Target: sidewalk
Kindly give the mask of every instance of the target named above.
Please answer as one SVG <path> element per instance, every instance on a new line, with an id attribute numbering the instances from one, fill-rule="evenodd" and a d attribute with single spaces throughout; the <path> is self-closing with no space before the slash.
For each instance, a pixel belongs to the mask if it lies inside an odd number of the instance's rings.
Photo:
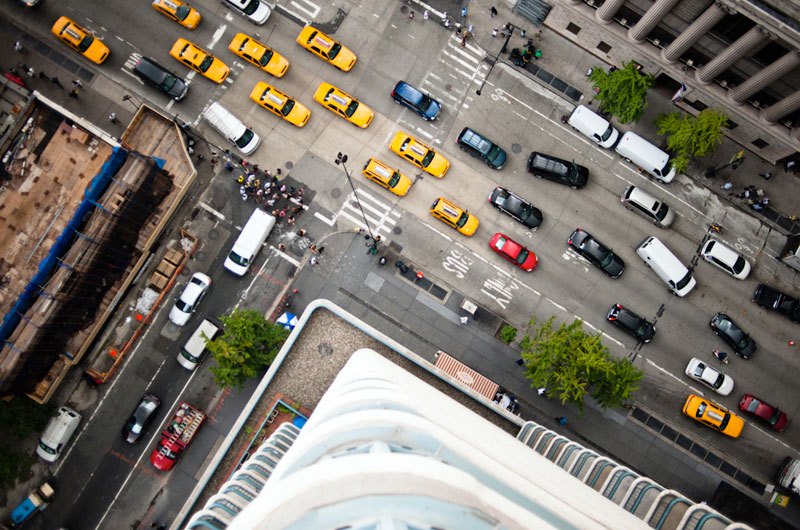
<path id="1" fill-rule="evenodd" d="M 591 105 L 593 90 L 585 72 L 592 67 L 606 68 L 610 66 L 547 26 L 547 19 L 542 27 L 537 27 L 511 10 L 512 2 L 488 0 L 473 0 L 460 3 L 468 7 L 468 15 L 464 26 L 473 25 L 472 43 L 483 49 L 489 58 L 494 58 L 503 45 L 501 34 L 507 22 L 525 30 L 526 36 L 522 38 L 518 29 L 514 33 L 506 49 L 520 48 L 527 44 L 528 38 L 533 38 L 537 47 L 542 50 L 542 57 L 523 68 L 514 66 L 509 59 L 508 53 L 500 53 L 500 61 L 504 67 L 521 71 L 560 97 L 567 104 L 573 106 L 578 104 Z M 800 224 L 788 217 L 800 214 L 796 198 L 800 195 L 800 177 L 762 160 L 755 153 L 725 137 L 717 150 L 710 155 L 692 163 L 685 174 L 700 185 L 714 191 L 723 201 L 786 234 L 800 234 Z M 631 130 L 664 148 L 665 139 L 659 135 L 653 122 L 658 115 L 681 110 L 670 101 L 670 96 L 650 90 L 645 114 L 638 123 L 617 126 L 623 132 Z M 458 3 L 448 0 L 429 0 L 425 2 L 414 0 L 412 6 L 420 11 L 429 8 L 433 13 L 447 11 L 452 20 L 460 21 Z M 745 200 L 735 197 L 750 185 L 763 190 L 770 203 L 761 214 L 751 210 Z M 719 168 L 728 164 L 733 156 L 744 148 L 746 158 L 737 170 L 727 167 L 718 171 L 714 179 L 703 176 L 709 168 Z M 727 191 L 720 188 L 724 182 L 731 182 L 733 187 Z M 773 176 L 769 181 L 758 175 L 770 171 Z M 494 6 L 499 14 L 491 18 L 489 9 Z M 491 37 L 494 28 L 499 30 L 497 37 Z M 440 23 L 432 13 L 430 21 Z"/>

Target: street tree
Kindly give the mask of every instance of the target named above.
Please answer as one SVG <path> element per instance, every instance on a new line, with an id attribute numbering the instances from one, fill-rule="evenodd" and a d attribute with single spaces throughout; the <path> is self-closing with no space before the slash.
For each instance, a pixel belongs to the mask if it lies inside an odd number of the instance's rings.
<path id="1" fill-rule="evenodd" d="M 667 148 L 672 155 L 672 164 L 676 171 L 681 172 L 685 171 L 691 159 L 701 157 L 711 153 L 721 144 L 724 134 L 723 129 L 728 125 L 728 116 L 719 109 L 708 108 L 700 112 L 695 116 L 678 111 L 660 115 L 655 121 L 659 134 L 667 136 Z"/>
<path id="2" fill-rule="evenodd" d="M 582 412 L 584 399 L 587 394 L 596 399 L 603 408 L 618 407 L 627 401 L 638 388 L 638 383 L 644 374 L 627 360 L 612 358 L 607 348 L 602 344 L 600 333 L 590 334 L 584 330 L 580 319 L 555 327 L 553 317 L 538 325 L 532 318 L 525 336 L 521 342 L 522 353 L 527 377 L 534 388 L 547 388 L 548 395 L 560 400 L 562 404 L 575 403 Z"/>
<path id="3" fill-rule="evenodd" d="M 647 92 L 654 84 L 654 76 L 641 73 L 639 65 L 632 61 L 623 65 L 623 68 L 608 72 L 600 67 L 594 67 L 589 77 L 596 91 L 596 98 L 600 103 L 601 111 L 616 117 L 621 123 L 628 123 L 638 121 L 644 112 Z"/>
<path id="4" fill-rule="evenodd" d="M 289 333 L 283 326 L 268 322 L 260 312 L 248 309 L 235 309 L 231 314 L 220 318 L 224 326 L 224 334 L 214 340 L 207 343 L 207 347 L 217 364 L 210 369 L 218 386 L 241 388 L 245 381 L 258 375 L 272 363 Z"/>

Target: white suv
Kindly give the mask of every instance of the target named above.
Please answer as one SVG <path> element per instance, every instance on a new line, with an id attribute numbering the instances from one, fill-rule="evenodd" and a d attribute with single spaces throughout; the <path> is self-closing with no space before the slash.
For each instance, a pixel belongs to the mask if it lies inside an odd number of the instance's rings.
<path id="1" fill-rule="evenodd" d="M 735 278 L 743 281 L 748 275 L 751 269 L 750 264 L 739 254 L 719 241 L 712 238 L 707 241 L 701 249 L 700 254 L 704 260 L 721 269 Z"/>
<path id="2" fill-rule="evenodd" d="M 261 25 L 265 23 L 271 14 L 271 9 L 264 1 L 258 0 L 223 0 L 223 4 L 246 17 L 256 24 Z"/>

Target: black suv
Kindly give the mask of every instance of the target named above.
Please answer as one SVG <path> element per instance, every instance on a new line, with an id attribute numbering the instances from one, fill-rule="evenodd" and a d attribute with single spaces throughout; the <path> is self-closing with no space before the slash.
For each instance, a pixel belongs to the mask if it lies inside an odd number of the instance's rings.
<path id="1" fill-rule="evenodd" d="M 541 211 L 530 203 L 508 190 L 502 187 L 496 187 L 489 197 L 489 201 L 494 207 L 518 221 L 529 229 L 533 230 L 537 229 L 544 219 Z"/>
<path id="2" fill-rule="evenodd" d="M 539 178 L 544 178 L 569 186 L 573 189 L 583 188 L 588 183 L 588 169 L 573 162 L 569 162 L 559 158 L 536 152 L 532 152 L 527 163 L 527 171 L 535 176 Z"/>
<path id="3" fill-rule="evenodd" d="M 650 343 L 655 334 L 655 328 L 653 324 L 631 311 L 625 308 L 620 304 L 615 304 L 610 309 L 607 315 L 607 320 L 613 324 L 619 327 L 642 343 Z"/>
<path id="4" fill-rule="evenodd" d="M 134 67 L 133 72 L 144 81 L 157 88 L 163 93 L 177 101 L 182 100 L 186 95 L 188 91 L 188 86 L 184 80 L 163 67 L 152 59 L 147 57 L 142 57 Z"/>
<path id="5" fill-rule="evenodd" d="M 409 84 L 403 81 L 399 81 L 391 92 L 392 98 L 399 104 L 404 105 L 418 113 L 425 120 L 431 121 L 436 119 L 441 110 L 441 103 Z"/>
<path id="6" fill-rule="evenodd" d="M 764 284 L 759 284 L 753 294 L 752 300 L 760 306 L 772 311 L 779 313 L 787 317 L 793 322 L 800 323 L 800 301 L 776 289 Z"/>
<path id="7" fill-rule="evenodd" d="M 624 261 L 611 250 L 594 238 L 587 232 L 580 228 L 576 228 L 568 239 L 567 244 L 612 278 L 617 278 L 623 273 L 625 266 Z"/>
<path id="8" fill-rule="evenodd" d="M 464 128 L 457 138 L 456 142 L 459 147 L 474 157 L 479 157 L 483 159 L 490 168 L 499 170 L 504 166 L 507 158 L 506 152 L 490 140 L 469 128 Z"/>

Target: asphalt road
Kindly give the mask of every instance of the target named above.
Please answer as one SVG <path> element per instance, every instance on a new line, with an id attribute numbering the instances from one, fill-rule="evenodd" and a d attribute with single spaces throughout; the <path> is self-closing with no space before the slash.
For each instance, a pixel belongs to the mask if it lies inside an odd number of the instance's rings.
<path id="1" fill-rule="evenodd" d="M 196 125 L 211 142 L 222 146 L 224 140 L 197 119 L 209 101 L 219 100 L 263 136 L 263 144 L 249 161 L 271 169 L 280 167 L 307 186 L 314 197 L 309 213 L 335 231 L 352 227 L 361 218 L 340 168 L 333 163 L 337 152 L 345 152 L 371 226 L 420 267 L 522 328 L 531 316 L 568 321 L 577 316 L 605 335 L 605 342 L 616 355 L 630 355 L 635 342 L 603 321 L 609 306 L 617 301 L 652 319 L 663 305 L 655 340 L 638 351 L 635 362 L 648 374 L 636 398 L 645 406 L 765 478 L 787 454 L 798 456 L 800 430 L 791 423 L 784 433 L 771 434 L 750 419 L 741 439 L 732 440 L 696 425 L 679 413 L 687 392 L 701 393 L 733 409 L 742 392 L 751 392 L 784 409 L 792 417 L 799 413 L 797 351 L 785 345 L 797 328 L 781 317 L 764 312 L 748 300 L 757 282 L 769 281 L 779 240 L 746 215 L 725 208 L 715 196 L 682 175 L 669 185 L 656 184 L 562 125 L 559 119 L 570 107 L 528 79 L 502 66 L 495 67 L 480 98 L 474 93 L 490 69 L 479 49 L 461 46 L 453 34 L 432 23 L 408 20 L 396 2 L 384 1 L 361 5 L 345 1 L 340 25 L 331 6 L 321 6 L 316 21 L 335 21 L 336 36 L 360 56 L 354 71 L 345 74 L 320 61 L 293 43 L 300 26 L 295 19 L 277 11 L 265 25 L 257 28 L 213 1 L 195 2 L 205 19 L 195 32 L 186 31 L 144 5 L 118 1 L 104 2 L 102 11 L 78 1 L 47 2 L 37 11 L 14 10 L 9 16 L 45 41 L 53 20 L 62 13 L 101 33 L 113 51 L 107 63 L 93 71 Z M 172 358 L 199 315 L 182 331 L 169 328 L 164 310 L 112 386 L 100 389 L 91 422 L 58 469 L 62 494 L 41 521 L 62 523 L 72 528 L 120 528 L 148 515 L 167 517 L 210 451 L 245 399 L 237 393 L 224 396 L 214 389 L 205 365 L 194 376 L 179 368 Z M 241 202 L 227 173 L 211 178 L 206 165 L 194 196 L 176 221 L 208 236 L 192 270 L 208 271 L 215 283 L 200 312 L 220 315 L 237 304 L 266 310 L 306 248 L 282 228 L 268 242 L 290 241 L 289 260 L 273 251 L 263 252 L 257 266 L 264 269 L 241 280 L 223 274 L 220 261 L 253 205 Z M 133 449 L 120 443 L 118 430 L 144 390 L 158 392 L 164 404 L 159 419 L 171 411 L 179 395 L 205 409 L 223 403 L 178 467 L 168 475 L 157 474 L 145 460 L 154 442 L 149 438 Z M 659 236 L 686 264 L 693 263 L 711 219 L 725 218 L 723 240 L 736 247 L 755 267 L 749 279 L 740 282 L 702 262 L 694 270 L 699 286 L 685 299 L 674 298 L 635 254 L 634 248 L 649 235 Z M 219 86 L 191 73 L 190 97 L 176 105 L 141 84 L 128 72 L 132 54 L 149 55 L 182 76 L 189 72 L 167 55 L 171 45 L 180 35 L 214 51 L 233 68 L 229 80 Z M 401 199 L 363 180 L 358 173 L 365 159 L 375 155 L 413 176 L 420 172 L 388 151 L 388 140 L 401 129 L 440 149 L 452 162 L 446 178 L 419 177 L 408 195 Z M 711 360 L 711 350 L 725 345 L 708 330 L 708 321 L 717 310 L 731 314 L 757 341 L 760 349 L 749 362 L 736 357 L 723 369 L 737 381 L 735 391 L 725 399 L 698 388 L 682 374 L 687 361 L 694 356 Z M 277 81 L 236 59 L 225 48 L 238 30 L 256 34 L 292 62 L 287 76 Z M 591 172 L 589 186 L 577 191 L 531 177 L 523 167 L 533 149 L 585 164 Z M 341 88 L 376 110 L 375 120 L 367 130 L 359 130 L 312 102 L 312 93 L 323 79 Z M 252 103 L 247 96 L 256 82 L 266 80 L 303 102 L 313 113 L 305 128 L 295 128 Z M 610 279 L 566 247 L 567 236 L 579 225 L 614 249 L 628 266 L 619 280 Z M 672 230 L 661 230 L 620 206 L 617 196 L 631 183 L 645 188 L 677 209 L 679 216 Z M 546 215 L 543 226 L 533 233 L 495 211 L 486 200 L 495 185 L 502 185 L 531 200 Z M 502 171 L 493 171 L 455 148 L 455 136 L 468 124 L 507 149 L 510 161 Z M 420 86 L 445 104 L 441 119 L 429 124 L 387 96 L 399 78 Z M 445 196 L 477 215 L 482 225 L 475 236 L 467 239 L 429 216 L 427 210 L 436 196 Z M 531 275 L 514 270 L 485 245 L 495 231 L 503 231 L 538 254 L 540 265 Z M 192 215 L 201 202 L 222 218 L 202 209 Z"/>

